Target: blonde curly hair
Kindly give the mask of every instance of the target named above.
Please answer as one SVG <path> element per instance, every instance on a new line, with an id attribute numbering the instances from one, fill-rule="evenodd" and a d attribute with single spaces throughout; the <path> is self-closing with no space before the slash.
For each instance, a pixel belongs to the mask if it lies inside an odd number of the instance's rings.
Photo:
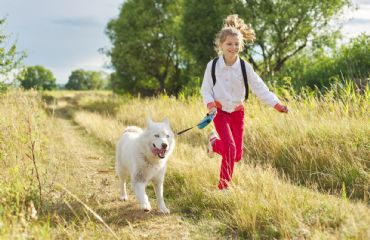
<path id="1" fill-rule="evenodd" d="M 227 16 L 225 20 L 224 18 L 224 23 L 223 27 L 218 33 L 216 36 L 215 42 L 215 48 L 216 52 L 220 55 L 222 54 L 221 45 L 225 40 L 226 40 L 227 36 L 237 36 L 240 42 L 240 50 L 241 52 L 244 48 L 246 42 L 252 42 L 256 39 L 255 34 L 255 32 L 251 25 L 252 24 L 246 24 L 243 19 L 239 18 L 237 14 Z"/>

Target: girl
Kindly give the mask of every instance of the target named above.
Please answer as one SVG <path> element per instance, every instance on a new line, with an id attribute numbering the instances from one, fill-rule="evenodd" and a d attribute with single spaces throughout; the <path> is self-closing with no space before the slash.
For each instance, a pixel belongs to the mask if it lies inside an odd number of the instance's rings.
<path id="1" fill-rule="evenodd" d="M 222 156 L 222 160 L 218 188 L 222 190 L 227 189 L 232 177 L 234 167 L 234 163 L 241 160 L 243 153 L 244 115 L 244 103 L 246 92 L 239 54 L 243 49 L 245 41 L 251 41 L 255 40 L 255 34 L 250 25 L 246 25 L 243 20 L 236 15 L 229 15 L 224 21 L 224 26 L 217 35 L 215 41 L 215 48 L 220 56 L 213 69 L 214 75 L 212 73 L 212 60 L 207 65 L 201 88 L 201 94 L 210 114 L 217 113 L 214 119 L 214 125 L 219 138 L 213 132 L 209 139 L 208 152 L 211 157 L 215 152 Z M 269 90 L 262 80 L 254 71 L 250 64 L 245 63 L 245 70 L 247 77 L 249 86 L 254 94 L 261 100 L 267 104 L 275 108 L 277 111 L 287 113 L 289 109 L 280 103 L 279 99 Z M 214 84 L 214 78 L 217 79 Z"/>

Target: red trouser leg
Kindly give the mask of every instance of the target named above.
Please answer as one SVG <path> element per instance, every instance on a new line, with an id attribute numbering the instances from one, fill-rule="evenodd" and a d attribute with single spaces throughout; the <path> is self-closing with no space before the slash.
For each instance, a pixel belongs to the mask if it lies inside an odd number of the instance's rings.
<path id="1" fill-rule="evenodd" d="M 243 150 L 244 144 L 243 145 L 244 133 L 244 110 L 240 110 L 242 111 L 238 111 L 231 113 L 231 129 L 236 147 L 236 153 L 235 162 L 239 162 L 242 158 L 243 154 Z"/>
<path id="2" fill-rule="evenodd" d="M 244 115 L 244 111 L 238 111 L 230 113 L 219 110 L 214 120 L 214 124 L 217 132 L 220 138 L 214 142 L 213 149 L 214 151 L 222 156 L 222 161 L 221 165 L 219 185 L 218 184 L 219 189 L 228 188 L 228 182 L 230 182 L 233 174 L 234 164 L 236 160 L 240 160 L 242 155 L 243 139 Z"/>

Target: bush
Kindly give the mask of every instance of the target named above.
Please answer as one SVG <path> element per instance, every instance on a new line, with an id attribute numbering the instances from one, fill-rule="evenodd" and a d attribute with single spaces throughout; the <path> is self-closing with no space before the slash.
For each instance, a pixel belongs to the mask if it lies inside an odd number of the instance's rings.
<path id="1" fill-rule="evenodd" d="M 347 81 L 353 81 L 355 84 L 357 89 L 363 92 L 368 83 L 368 79 L 370 75 L 370 35 L 363 34 L 358 37 L 353 39 L 347 44 L 341 46 L 338 50 L 326 51 L 322 49 L 312 52 L 307 52 L 289 61 L 281 72 L 274 77 L 275 82 L 279 85 L 284 85 L 283 81 L 284 77 L 292 77 L 292 86 L 296 89 L 301 89 L 307 86 L 312 89 L 317 88 L 322 92 L 329 90 L 331 86 L 335 86 L 338 84 L 343 84 Z"/>

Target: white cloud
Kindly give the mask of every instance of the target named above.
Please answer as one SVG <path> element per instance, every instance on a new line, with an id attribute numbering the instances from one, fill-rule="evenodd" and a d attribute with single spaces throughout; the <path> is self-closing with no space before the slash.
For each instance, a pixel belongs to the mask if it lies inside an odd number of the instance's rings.
<path id="1" fill-rule="evenodd" d="M 343 26 L 342 32 L 345 36 L 347 38 L 351 38 L 360 35 L 361 33 L 365 33 L 370 34 L 370 1 L 368 0 L 354 0 L 353 2 L 356 6 L 358 8 L 351 11 L 346 11 L 346 16 L 347 20 L 345 22 Z"/>
<path id="2" fill-rule="evenodd" d="M 53 22 L 51 23 L 62 25 L 74 27 L 94 27 L 101 26 L 101 25 L 97 20 L 96 18 L 92 17 L 70 17 L 68 18 L 59 18 L 51 20 Z"/>

